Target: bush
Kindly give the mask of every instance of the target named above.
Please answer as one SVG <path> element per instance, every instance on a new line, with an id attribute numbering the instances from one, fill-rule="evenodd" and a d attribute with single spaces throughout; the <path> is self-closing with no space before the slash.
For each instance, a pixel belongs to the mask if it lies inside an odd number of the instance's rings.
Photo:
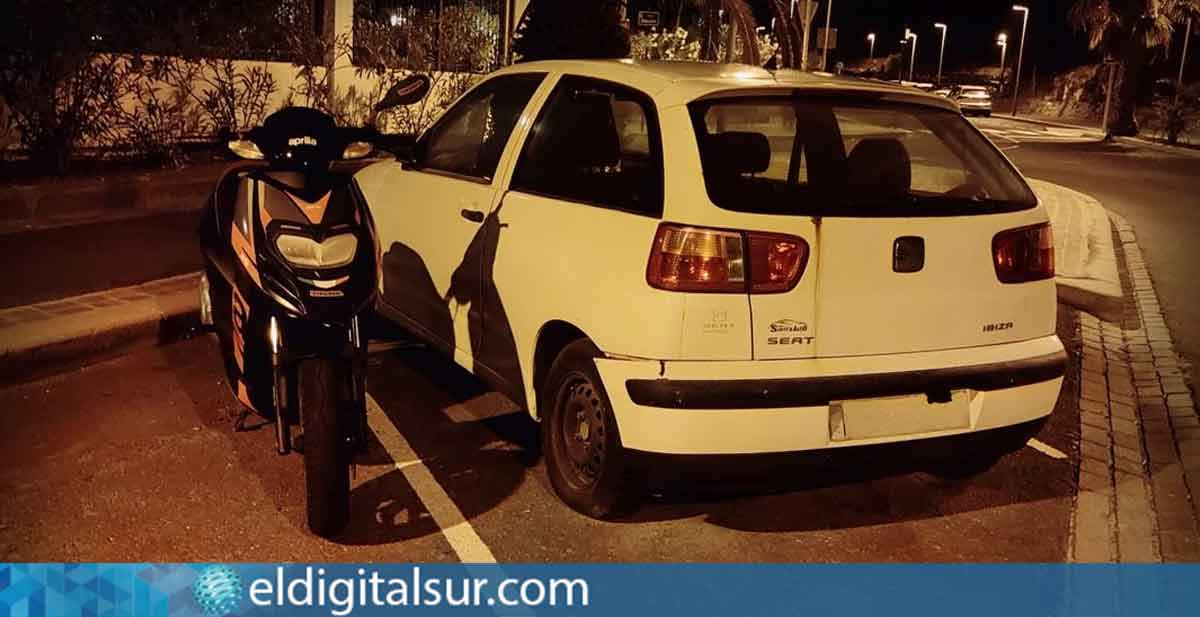
<path id="1" fill-rule="evenodd" d="M 97 51 L 97 32 L 104 31 L 106 6 L 95 0 L 10 0 L 12 4 L 0 24 L 0 39 L 6 43 L 0 51 L 0 96 L 9 108 L 21 141 L 41 167 L 59 175 L 65 174 L 76 145 L 82 141 L 105 139 L 111 135 L 121 98 L 129 94 L 133 75 L 129 59 Z"/>
<path id="2" fill-rule="evenodd" d="M 702 44 L 698 37 L 683 28 L 678 28 L 673 31 L 654 31 L 635 34 L 631 38 L 631 57 L 644 60 L 690 61 L 701 60 Z M 775 56 L 778 46 L 774 38 L 760 27 L 757 32 L 758 55 L 766 61 Z M 717 58 L 734 57 L 741 57 L 741 41 L 735 39 L 735 47 L 731 54 L 727 54 L 726 45 L 728 38 L 728 25 L 721 25 Z"/>
<path id="3" fill-rule="evenodd" d="M 411 8 L 399 20 L 375 11 L 363 3 L 358 5 L 354 26 L 354 45 L 351 49 L 345 37 L 337 38 L 330 46 L 310 34 L 298 33 L 291 40 L 301 61 L 297 76 L 299 84 L 289 93 L 288 104 L 298 103 L 318 108 L 335 117 L 339 124 L 350 126 L 373 124 L 382 131 L 417 134 L 431 124 L 445 108 L 473 85 L 481 73 L 491 71 L 499 61 L 498 37 L 499 18 L 482 3 L 467 0 L 457 5 L 443 6 L 441 10 Z M 390 87 L 413 72 L 424 73 L 431 78 L 431 91 L 426 99 L 415 105 L 385 111 L 376 117 L 372 108 Z M 329 83 L 327 62 L 332 59 L 335 65 L 346 65 L 353 61 L 355 76 L 372 85 L 364 90 L 353 86 L 333 92 Z"/>

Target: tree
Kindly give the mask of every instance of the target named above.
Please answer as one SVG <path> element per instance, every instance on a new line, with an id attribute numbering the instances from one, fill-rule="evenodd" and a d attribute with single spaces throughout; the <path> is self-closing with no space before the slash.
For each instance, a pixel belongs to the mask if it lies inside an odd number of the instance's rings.
<path id="1" fill-rule="evenodd" d="M 756 33 L 756 25 L 752 10 L 744 0 L 707 0 L 704 7 L 701 43 L 701 59 L 709 61 L 719 61 L 730 62 L 736 59 L 746 64 L 761 65 Z M 722 35 L 726 36 L 724 57 L 719 57 Z M 723 29 L 721 23 L 721 14 L 728 16 L 729 24 Z M 740 49 L 741 54 L 735 53 Z"/>
<path id="2" fill-rule="evenodd" d="M 1070 17 L 1075 26 L 1089 35 L 1089 47 L 1101 50 L 1120 64 L 1121 77 L 1114 102 L 1116 118 L 1110 125 L 1113 135 L 1137 135 L 1138 129 L 1135 114 L 1139 94 L 1143 89 L 1148 66 L 1169 43 L 1175 27 L 1189 18 L 1200 16 L 1200 0 L 1078 0 L 1070 12 Z"/>
<path id="3" fill-rule="evenodd" d="M 0 39 L 6 43 L 0 50 L 0 95 L 10 110 L 23 144 L 40 165 L 58 175 L 65 174 L 75 145 L 81 140 L 100 137 L 110 130 L 114 111 L 121 97 L 127 94 L 130 60 L 96 52 L 105 28 L 107 15 L 99 2 L 86 0 L 16 0 L 0 23 Z"/>
<path id="4" fill-rule="evenodd" d="M 517 29 L 513 49 L 520 62 L 549 59 L 624 58 L 630 54 L 630 37 L 623 20 L 624 2 L 619 0 L 531 0 L 523 18 Z"/>

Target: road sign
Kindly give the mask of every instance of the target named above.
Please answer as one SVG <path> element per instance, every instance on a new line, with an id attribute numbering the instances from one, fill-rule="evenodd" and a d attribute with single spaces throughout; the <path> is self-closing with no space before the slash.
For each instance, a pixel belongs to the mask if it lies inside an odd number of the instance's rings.
<path id="1" fill-rule="evenodd" d="M 816 48 L 823 50 L 826 40 L 828 40 L 829 50 L 837 50 L 837 40 L 838 28 L 830 28 L 829 31 L 828 39 L 826 39 L 826 28 L 819 28 L 817 31 Z"/>
<path id="2" fill-rule="evenodd" d="M 640 27 L 658 27 L 660 24 L 660 12 L 656 11 L 639 11 L 637 15 L 637 25 Z"/>

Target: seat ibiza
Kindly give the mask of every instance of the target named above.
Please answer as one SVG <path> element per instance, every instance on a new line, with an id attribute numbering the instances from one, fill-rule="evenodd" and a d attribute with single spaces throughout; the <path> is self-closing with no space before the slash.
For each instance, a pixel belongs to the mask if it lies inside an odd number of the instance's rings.
<path id="1" fill-rule="evenodd" d="M 480 81 L 419 138 L 413 153 L 367 167 L 357 177 L 378 226 L 382 262 L 380 313 L 418 335 L 519 404 L 541 423 L 547 473 L 559 497 L 580 512 L 603 518 L 621 509 L 637 477 L 637 454 L 698 455 L 777 453 L 848 448 L 905 441 L 916 451 L 936 438 L 1005 437 L 962 447 L 963 465 L 994 460 L 1024 443 L 1054 409 L 1067 359 L 1055 331 L 1056 309 L 1052 236 L 1046 212 L 1014 166 L 944 98 L 886 84 L 733 65 L 615 61 L 551 61 L 510 66 Z"/>

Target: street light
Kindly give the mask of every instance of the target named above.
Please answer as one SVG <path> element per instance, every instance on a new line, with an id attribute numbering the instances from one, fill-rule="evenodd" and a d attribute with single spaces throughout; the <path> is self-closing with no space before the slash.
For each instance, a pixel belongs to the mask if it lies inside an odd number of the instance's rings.
<path id="1" fill-rule="evenodd" d="M 1019 52 L 1013 91 L 1012 111 L 1011 115 L 1015 117 L 1017 110 L 1017 99 L 1019 91 L 1021 68 L 1023 60 L 1023 49 L 1026 36 L 1026 30 L 1030 10 L 1027 6 L 1013 4 L 1012 10 L 1017 11 L 1022 13 L 1022 27 L 1021 38 L 1019 46 Z"/>
<path id="2" fill-rule="evenodd" d="M 1188 46 L 1190 42 L 1190 38 L 1192 22 L 1189 17 L 1185 32 L 1185 36 L 1181 53 L 1180 65 L 1179 70 L 1176 87 L 1176 98 L 1181 93 L 1183 85 L 1184 69 L 1187 58 Z"/>
<path id="3" fill-rule="evenodd" d="M 1003 33 L 999 33 L 997 40 L 997 45 L 1001 47 L 1000 68 L 1000 73 L 999 80 L 1001 91 L 1003 87 L 1005 65 L 1005 61 L 1007 46 L 1007 34 Z"/>
<path id="4" fill-rule="evenodd" d="M 939 87 L 941 86 L 942 78 L 942 71 L 944 55 L 945 44 L 948 28 L 946 24 L 942 23 L 935 23 L 934 27 L 941 30 L 941 42 L 939 54 L 939 58 L 937 78 L 936 82 Z"/>
<path id="5" fill-rule="evenodd" d="M 912 42 L 910 60 L 910 65 L 909 80 L 910 82 L 914 81 L 915 56 L 917 47 L 918 35 L 906 27 L 905 34 L 905 40 L 911 39 Z"/>
<path id="6" fill-rule="evenodd" d="M 867 40 L 869 43 L 870 49 L 869 56 L 869 60 L 873 60 L 873 54 L 875 43 L 876 37 L 875 33 L 869 33 L 867 36 Z"/>

